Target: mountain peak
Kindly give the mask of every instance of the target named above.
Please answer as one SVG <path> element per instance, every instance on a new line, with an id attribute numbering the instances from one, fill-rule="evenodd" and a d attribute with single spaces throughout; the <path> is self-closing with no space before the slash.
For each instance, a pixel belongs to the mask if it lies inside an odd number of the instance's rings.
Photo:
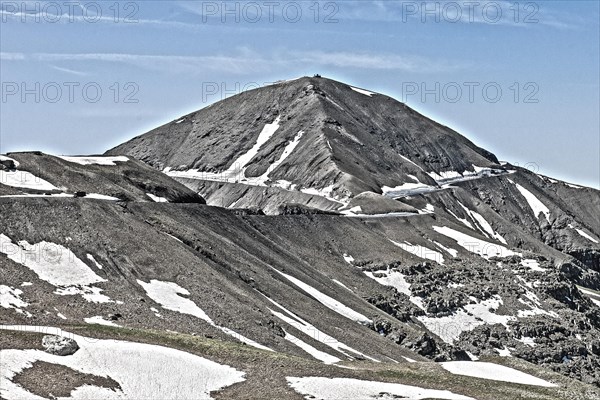
<path id="1" fill-rule="evenodd" d="M 502 168 L 493 154 L 476 146 L 458 133 L 429 119 L 393 98 L 349 84 L 322 77 L 314 76 L 282 81 L 230 97 L 164 125 L 112 149 L 106 154 L 131 155 L 177 177 L 267 187 L 280 187 L 310 193 L 317 193 L 333 199 L 346 199 L 366 191 L 382 193 L 383 187 L 393 188 L 409 183 L 435 186 L 437 177 L 475 172 L 477 168 Z"/>

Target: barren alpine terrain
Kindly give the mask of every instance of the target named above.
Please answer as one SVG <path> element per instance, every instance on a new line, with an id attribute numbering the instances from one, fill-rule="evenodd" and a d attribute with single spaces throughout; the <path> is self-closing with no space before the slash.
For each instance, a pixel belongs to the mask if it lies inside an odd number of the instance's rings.
<path id="1" fill-rule="evenodd" d="M 0 155 L 0 399 L 153 399 L 503 399 L 600 400 L 600 191 L 538 174 L 506 162 L 457 133 L 385 95 L 326 78 L 302 77 L 243 92 L 168 123 L 98 155 L 61 157 L 34 151 Z"/>

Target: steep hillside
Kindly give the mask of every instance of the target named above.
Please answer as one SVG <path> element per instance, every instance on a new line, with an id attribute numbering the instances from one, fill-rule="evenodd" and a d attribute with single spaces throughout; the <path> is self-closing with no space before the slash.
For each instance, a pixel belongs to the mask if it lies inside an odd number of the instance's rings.
<path id="1" fill-rule="evenodd" d="M 36 152 L 25 152 L 21 153 L 10 153 L 0 159 L 0 197 L 30 197 L 34 196 L 55 197 L 76 197 L 120 201 L 139 201 L 188 202 L 205 203 L 201 196 L 145 164 L 134 159 L 122 156 L 118 157 L 88 156 L 54 156 Z"/>
<path id="2" fill-rule="evenodd" d="M 175 176 L 253 185 L 283 186 L 311 192 L 320 192 L 336 198 L 345 198 L 367 191 L 380 192 L 383 186 L 395 187 L 407 182 L 414 182 L 412 175 L 425 184 L 435 185 L 432 173 L 444 175 L 445 171 L 474 172 L 474 167 L 499 167 L 496 157 L 455 132 L 419 114 L 405 105 L 385 95 L 359 90 L 343 83 L 323 78 L 304 77 L 245 92 L 224 100 L 137 137 L 107 152 L 113 155 L 130 155 Z"/>
<path id="3" fill-rule="evenodd" d="M 588 400 L 600 397 L 600 191 L 561 182 L 497 160 L 493 154 L 387 96 L 323 78 L 299 78 L 236 95 L 138 137 L 100 156 L 58 157 L 35 152 L 0 155 L 0 398 L 153 398 L 288 399 L 393 398 L 480 400 L 548 399 Z"/>

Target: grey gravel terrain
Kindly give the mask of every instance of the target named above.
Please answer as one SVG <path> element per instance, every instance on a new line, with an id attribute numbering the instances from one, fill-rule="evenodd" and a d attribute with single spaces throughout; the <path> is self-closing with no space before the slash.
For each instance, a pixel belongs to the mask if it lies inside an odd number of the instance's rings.
<path id="1" fill-rule="evenodd" d="M 551 179 L 503 162 L 456 133 L 382 94 L 364 95 L 344 84 L 323 78 L 302 78 L 243 93 L 225 100 L 138 137 L 107 153 L 128 159 L 105 164 L 100 156 L 87 165 L 36 152 L 7 154 L 18 166 L 2 160 L 0 188 L 0 325 L 54 326 L 92 338 L 128 340 L 177 348 L 244 371 L 246 379 L 211 395 L 216 398 L 303 398 L 285 382 L 289 376 L 343 377 L 405 384 L 450 391 L 477 399 L 600 399 L 600 192 Z M 102 386 L 117 393 L 123 385 L 107 371 L 100 375 L 37 362 L 11 380 L 42 396 L 67 395 L 82 385 Z M 557 385 L 546 387 L 494 381 L 450 374 L 437 363 L 478 360 L 512 367 Z M 42 336 L 2 330 L 0 349 L 42 349 Z M 17 171 L 24 171 L 55 186 L 54 190 L 37 190 L 34 185 L 19 186 Z M 259 147 L 234 179 L 218 177 L 252 147 Z M 260 146 L 255 146 L 260 132 L 279 117 L 279 128 Z M 65 378 L 60 385 L 42 379 L 44 372 Z M 289 145 L 304 131 L 295 147 Z M 82 357 L 80 350 L 66 357 Z"/>

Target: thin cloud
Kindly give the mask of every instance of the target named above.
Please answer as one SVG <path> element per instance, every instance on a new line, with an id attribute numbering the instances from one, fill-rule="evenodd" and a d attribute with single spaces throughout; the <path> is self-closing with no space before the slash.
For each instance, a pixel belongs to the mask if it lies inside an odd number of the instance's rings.
<path id="1" fill-rule="evenodd" d="M 536 26 L 545 26 L 557 29 L 574 29 L 580 26 L 582 22 L 581 18 L 564 12 L 554 10 L 545 2 L 542 7 L 537 2 L 518 3 L 502 0 L 488 0 L 477 2 L 455 2 L 423 1 L 348 1 L 339 4 L 339 20 L 354 20 L 380 22 L 413 23 L 451 23 L 472 24 L 494 26 L 509 26 L 525 28 L 530 28 Z"/>
<path id="2" fill-rule="evenodd" d="M 99 15 L 95 15 L 93 11 L 85 16 L 65 13 L 59 14 L 54 14 L 46 12 L 36 12 L 8 11 L 4 9 L 0 9 L 0 18 L 3 22 L 7 21 L 20 22 L 34 21 L 39 22 L 68 24 L 77 23 L 99 23 L 112 24 L 116 27 L 133 27 L 141 25 L 152 25 L 160 27 L 188 29 L 198 29 L 201 25 L 171 20 L 149 19 L 142 19 L 135 17 L 130 18 L 120 17 L 116 20 L 115 16 Z M 76 5 L 83 11 L 82 5 Z"/>
<path id="3" fill-rule="evenodd" d="M 67 68 L 57 66 L 53 65 L 50 65 L 50 67 L 58 71 L 74 75 L 79 76 L 88 76 L 89 74 L 85 72 L 75 70 Z"/>
<path id="4" fill-rule="evenodd" d="M 21 53 L 4 52 L 0 52 L 0 60 L 7 61 L 16 61 L 25 60 L 26 58 L 25 54 Z"/>
<path id="5" fill-rule="evenodd" d="M 470 67 L 468 64 L 434 60 L 411 55 L 401 55 L 389 53 L 331 52 L 314 51 L 308 52 L 293 52 L 285 51 L 269 56 L 265 56 L 246 48 L 240 48 L 235 55 L 215 55 L 193 56 L 165 55 L 149 55 L 114 53 L 77 53 L 73 54 L 57 53 L 35 53 L 28 55 L 21 53 L 2 53 L 2 60 L 16 61 L 29 60 L 44 62 L 84 62 L 89 61 L 127 64 L 135 67 L 161 71 L 171 73 L 185 73 L 198 74 L 208 70 L 233 73 L 241 75 L 272 71 L 281 67 L 290 67 L 301 65 L 329 66 L 343 68 L 431 73 L 460 70 Z M 79 72 L 70 69 L 63 72 Z"/>
<path id="6" fill-rule="evenodd" d="M 295 53 L 293 56 L 296 62 L 309 63 L 346 68 L 385 70 L 393 70 L 409 72 L 438 72 L 463 69 L 467 67 L 467 64 L 444 62 L 430 60 L 422 57 L 406 55 L 406 56 L 386 53 L 382 54 L 343 52 L 318 52 L 311 52 Z"/>

